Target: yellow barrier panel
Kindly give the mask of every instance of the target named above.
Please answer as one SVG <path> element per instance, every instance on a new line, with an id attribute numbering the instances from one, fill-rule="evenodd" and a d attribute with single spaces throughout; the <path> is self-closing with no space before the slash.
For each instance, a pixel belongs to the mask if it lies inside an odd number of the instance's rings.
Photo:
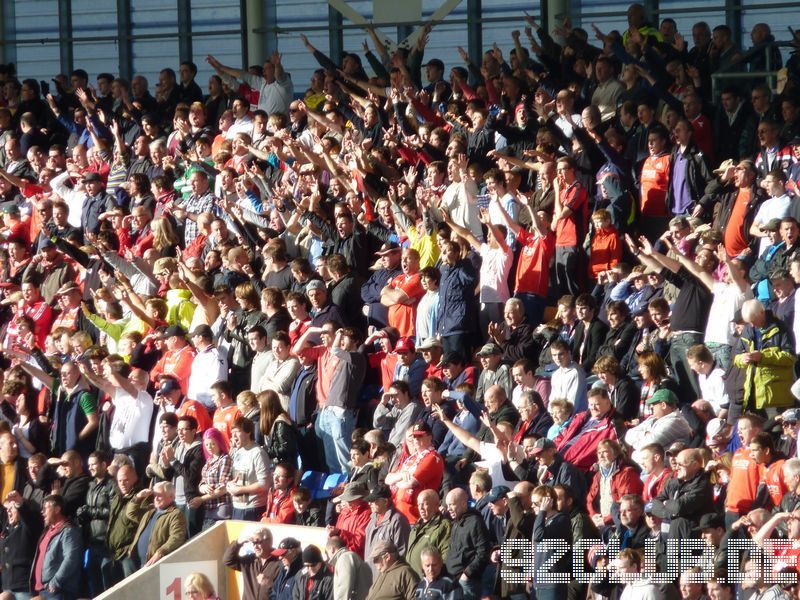
<path id="1" fill-rule="evenodd" d="M 180 548 L 150 567 L 141 570 L 96 598 L 96 600 L 141 600 L 146 599 L 183 600 L 183 585 L 185 576 L 194 571 L 203 571 L 215 584 L 218 597 L 230 600 L 241 598 L 242 583 L 241 574 L 224 566 L 222 559 L 226 547 L 246 530 L 266 526 L 273 533 L 273 543 L 276 547 L 283 538 L 292 537 L 300 541 L 304 547 L 313 544 L 324 550 L 328 532 L 323 528 L 273 524 L 267 525 L 243 521 L 221 521 L 211 528 L 194 537 Z"/>

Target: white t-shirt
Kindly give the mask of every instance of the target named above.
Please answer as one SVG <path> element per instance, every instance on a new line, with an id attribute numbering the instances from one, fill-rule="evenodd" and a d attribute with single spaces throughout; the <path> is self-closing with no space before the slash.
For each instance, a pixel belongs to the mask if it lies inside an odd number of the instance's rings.
<path id="1" fill-rule="evenodd" d="M 253 444 L 249 449 L 236 448 L 231 451 L 232 467 L 232 473 L 231 482 L 241 485 L 249 486 L 257 482 L 264 486 L 261 493 L 233 496 L 233 506 L 239 509 L 256 508 L 265 506 L 267 501 L 267 495 L 271 480 L 268 464 L 269 460 L 265 450 L 257 444 Z"/>
<path id="2" fill-rule="evenodd" d="M 714 409 L 715 415 L 719 415 L 720 410 L 729 406 L 729 398 L 725 388 L 724 371 L 720 368 L 715 368 L 707 375 L 698 374 L 698 380 L 702 398 L 710 402 Z"/>
<path id="3" fill-rule="evenodd" d="M 206 407 L 213 411 L 216 407 L 211 396 L 211 386 L 218 381 L 227 379 L 228 373 L 227 357 L 217 347 L 211 346 L 207 349 L 198 352 L 193 360 L 187 390 L 187 398 L 201 402 Z"/>
<path id="4" fill-rule="evenodd" d="M 114 413 L 110 427 L 109 436 L 109 442 L 112 448 L 116 450 L 131 447 L 138 443 L 147 442 L 150 438 L 150 425 L 154 407 L 153 398 L 145 391 L 139 391 L 135 399 L 122 388 L 117 388 L 112 400 L 114 407 Z"/>
<path id="5" fill-rule="evenodd" d="M 480 255 L 482 259 L 480 271 L 480 301 L 486 303 L 505 303 L 510 297 L 508 285 L 508 277 L 513 257 L 510 248 L 504 252 L 500 247 L 492 249 L 489 244 L 483 243 L 480 248 Z"/>
<path id="6" fill-rule="evenodd" d="M 482 460 L 475 463 L 478 467 L 487 469 L 491 477 L 493 486 L 504 485 L 513 489 L 517 482 L 508 481 L 503 474 L 502 463 L 503 458 L 501 453 L 497 448 L 496 444 L 481 441 L 480 444 L 480 453 Z"/>
<path id="7" fill-rule="evenodd" d="M 791 203 L 791 199 L 786 193 L 781 196 L 769 198 L 761 204 L 754 218 L 755 225 L 766 225 L 771 219 L 781 219 L 789 214 L 789 210 Z M 769 236 L 761 237 L 758 252 L 759 256 L 771 245 Z"/>
<path id="8" fill-rule="evenodd" d="M 752 291 L 748 288 L 743 294 L 734 283 L 727 284 L 717 281 L 712 288 L 713 300 L 706 327 L 704 339 L 705 343 L 710 343 L 724 344 L 733 346 L 735 343 L 733 327 L 731 323 L 737 310 L 741 309 L 744 301 L 753 297 Z"/>

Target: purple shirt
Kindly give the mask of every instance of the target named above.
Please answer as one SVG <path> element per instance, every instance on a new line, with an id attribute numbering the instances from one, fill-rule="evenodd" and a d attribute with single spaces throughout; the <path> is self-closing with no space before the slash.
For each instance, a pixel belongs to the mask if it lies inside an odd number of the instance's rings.
<path id="1" fill-rule="evenodd" d="M 687 168 L 688 162 L 681 152 L 677 151 L 674 162 L 673 167 L 672 177 L 670 182 L 673 200 L 672 212 L 676 215 L 682 215 L 687 213 L 693 202 L 693 200 L 690 195 L 687 180 Z"/>

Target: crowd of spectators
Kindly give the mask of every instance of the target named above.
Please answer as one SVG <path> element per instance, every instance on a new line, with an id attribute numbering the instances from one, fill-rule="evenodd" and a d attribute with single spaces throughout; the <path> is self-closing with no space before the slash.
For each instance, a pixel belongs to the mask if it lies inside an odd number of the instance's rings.
<path id="1" fill-rule="evenodd" d="M 776 584 L 752 553 L 728 562 L 730 541 L 747 539 L 773 557 L 774 568 L 793 573 L 800 550 L 800 366 L 800 190 L 800 62 L 792 53 L 776 92 L 763 80 L 735 76 L 783 66 L 768 25 L 753 26 L 751 50 L 738 49 L 727 26 L 697 22 L 685 38 L 671 18 L 650 25 L 640 4 L 632 4 L 619 32 L 560 25 L 552 35 L 530 17 L 486 52 L 450 66 L 426 54 L 430 26 L 413 46 L 389 51 L 371 29 L 362 55 L 347 52 L 339 64 L 302 39 L 319 64 L 303 94 L 278 53 L 245 71 L 206 58 L 214 71 L 203 94 L 192 62 L 162 70 L 152 95 L 148 80 L 74 71 L 47 84 L 0 68 L 0 316 L 3 355 L 0 412 L 0 573 L 3 599 L 92 597 L 166 556 L 202 531 L 227 518 L 254 522 L 221 558 L 228 567 L 242 572 L 246 600 L 542 599 L 800 599 L 800 586 Z M 702 539 L 712 559 L 666 584 L 651 576 L 671 568 L 670 540 Z M 326 549 L 271 535 L 273 523 L 327 527 Z M 582 560 L 596 582 L 551 582 L 544 571 L 572 572 L 580 541 L 597 540 Z M 187 596 L 214 597 L 208 578 L 194 573 L 186 582 Z M 731 563 L 746 574 L 740 584 L 727 579 Z M 714 95 L 711 74 L 728 74 Z M 563 556 L 542 542 L 567 543 Z M 341 474 L 333 490 L 322 482 Z"/>

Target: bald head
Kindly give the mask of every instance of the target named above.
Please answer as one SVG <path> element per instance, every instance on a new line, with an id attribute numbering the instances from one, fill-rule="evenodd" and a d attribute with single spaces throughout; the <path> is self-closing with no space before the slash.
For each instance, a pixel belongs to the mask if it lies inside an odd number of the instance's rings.
<path id="1" fill-rule="evenodd" d="M 466 492 L 462 488 L 457 488 L 452 490 L 447 494 L 445 502 L 446 502 L 446 507 L 452 519 L 458 519 L 467 509 L 467 505 L 468 497 Z"/>
<path id="2" fill-rule="evenodd" d="M 421 492 L 417 498 L 417 507 L 422 521 L 427 522 L 439 512 L 439 496 L 436 491 L 429 489 Z"/>

